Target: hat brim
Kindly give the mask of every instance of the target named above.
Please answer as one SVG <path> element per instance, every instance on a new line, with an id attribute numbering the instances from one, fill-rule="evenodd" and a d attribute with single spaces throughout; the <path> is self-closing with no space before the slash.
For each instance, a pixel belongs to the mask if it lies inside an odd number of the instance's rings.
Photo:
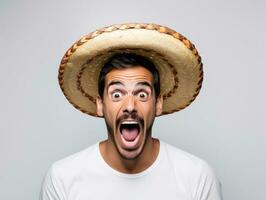
<path id="1" fill-rule="evenodd" d="M 98 93 L 98 77 L 102 67 L 110 57 L 117 53 L 126 52 L 141 55 L 153 62 L 159 72 L 160 78 L 161 95 L 163 96 L 163 110 L 162 115 L 172 113 L 183 109 L 192 103 L 200 91 L 203 78 L 203 72 L 201 59 L 194 45 L 186 38 L 180 34 L 166 27 L 154 24 L 122 24 L 109 26 L 86 35 L 72 45 L 70 49 L 65 54 L 61 61 L 59 71 L 59 84 L 65 96 L 72 105 L 79 110 L 85 113 L 93 116 L 97 116 L 96 109 L 96 100 Z"/>

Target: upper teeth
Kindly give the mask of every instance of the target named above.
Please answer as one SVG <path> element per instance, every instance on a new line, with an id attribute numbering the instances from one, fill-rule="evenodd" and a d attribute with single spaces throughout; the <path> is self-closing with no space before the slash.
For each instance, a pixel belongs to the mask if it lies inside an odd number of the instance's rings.
<path id="1" fill-rule="evenodd" d="M 138 124 L 138 122 L 134 121 L 125 121 L 120 124 Z"/>

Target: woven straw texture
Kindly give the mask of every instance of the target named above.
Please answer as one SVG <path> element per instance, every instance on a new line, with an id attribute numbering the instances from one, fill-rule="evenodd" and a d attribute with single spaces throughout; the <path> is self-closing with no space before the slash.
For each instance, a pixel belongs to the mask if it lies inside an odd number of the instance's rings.
<path id="1" fill-rule="evenodd" d="M 193 102 L 201 89 L 203 77 L 203 72 L 201 59 L 195 47 L 189 40 L 179 33 L 169 28 L 155 24 L 144 24 L 137 23 L 133 24 L 124 24 L 114 25 L 97 30 L 83 37 L 72 45 L 62 58 L 59 69 L 59 84 L 64 94 L 70 103 L 76 108 L 84 113 L 97 117 L 96 110 L 96 100 L 98 88 L 98 78 L 101 68 L 108 59 L 116 53 L 127 52 L 134 53 L 145 57 L 154 63 L 159 72 L 161 81 L 161 94 L 164 100 L 163 107 L 163 111 L 162 115 L 169 114 L 184 109 Z"/>

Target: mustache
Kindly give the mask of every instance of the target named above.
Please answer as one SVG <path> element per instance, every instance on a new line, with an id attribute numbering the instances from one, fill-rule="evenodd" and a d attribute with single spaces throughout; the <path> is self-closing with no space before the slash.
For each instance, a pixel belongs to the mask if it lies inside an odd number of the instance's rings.
<path id="1" fill-rule="evenodd" d="M 141 117 L 135 112 L 130 112 L 132 113 L 125 113 L 119 117 L 118 118 L 116 121 L 116 127 L 118 127 L 118 126 L 121 122 L 121 121 L 125 120 L 130 119 L 137 121 L 143 128 L 144 124 L 144 119 Z"/>

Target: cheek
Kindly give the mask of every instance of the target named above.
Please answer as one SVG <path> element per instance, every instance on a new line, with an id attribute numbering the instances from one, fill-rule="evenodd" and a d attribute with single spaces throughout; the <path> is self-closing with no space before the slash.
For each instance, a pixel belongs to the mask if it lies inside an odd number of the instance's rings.
<path id="1" fill-rule="evenodd" d="M 146 103 L 141 103 L 140 106 L 140 110 L 142 115 L 149 124 L 150 120 L 151 122 L 155 116 L 155 105 L 156 104 L 152 103 L 144 102 Z"/>
<path id="2" fill-rule="evenodd" d="M 116 104 L 106 101 L 103 108 L 104 108 L 103 111 L 104 116 L 107 118 L 110 123 L 115 123 L 117 117 L 119 112 L 119 108 L 120 108 L 118 104 Z"/>

